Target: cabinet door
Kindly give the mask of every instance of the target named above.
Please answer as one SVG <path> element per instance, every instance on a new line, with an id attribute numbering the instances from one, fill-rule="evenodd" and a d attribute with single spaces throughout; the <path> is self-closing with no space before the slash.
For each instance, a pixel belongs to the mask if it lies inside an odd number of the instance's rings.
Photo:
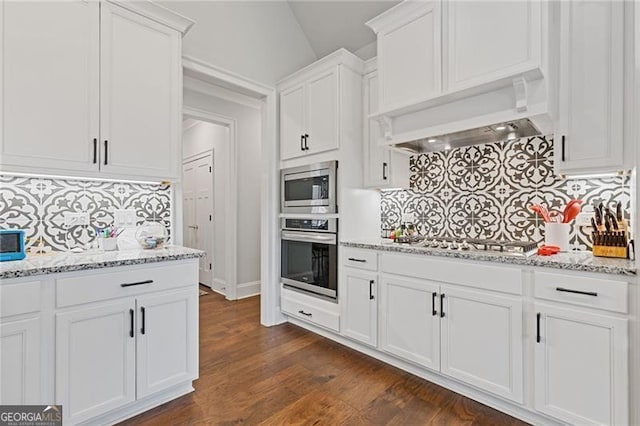
<path id="1" fill-rule="evenodd" d="M 181 112 L 181 34 L 152 20 L 104 1 L 101 5 L 101 78 L 101 169 L 108 173 L 161 178 L 174 178 L 178 176 L 178 166 L 180 162 Z"/>
<path id="2" fill-rule="evenodd" d="M 0 2 L 0 98 L 0 158 L 3 165 L 30 170 L 48 169 L 64 173 L 71 171 L 98 171 L 97 158 L 94 164 L 94 138 L 99 138 L 99 2 L 70 1 L 66 2 Z"/>
<path id="3" fill-rule="evenodd" d="M 377 296 L 377 275 L 373 273 L 369 273 L 362 271 L 358 271 L 348 268 L 344 268 L 343 280 L 344 279 L 342 302 L 342 333 L 346 336 L 371 346 L 375 347 L 377 344 L 377 313 L 378 309 Z"/>
<path id="4" fill-rule="evenodd" d="M 307 103 L 306 116 L 307 130 L 304 134 L 308 134 L 306 144 L 308 148 L 307 153 L 313 154 L 338 148 L 339 144 L 338 123 L 338 114 L 340 113 L 338 105 L 338 71 L 336 67 L 328 71 L 317 75 L 308 80 L 306 92 Z"/>
<path id="5" fill-rule="evenodd" d="M 440 5 L 439 1 L 424 3 L 422 10 L 415 14 L 413 19 L 400 25 L 378 33 L 378 70 L 380 78 L 380 101 L 379 106 L 381 111 L 392 109 L 411 104 L 433 97 L 441 92 L 441 26 Z"/>
<path id="6" fill-rule="evenodd" d="M 283 160 L 304 155 L 305 153 L 303 142 L 303 136 L 306 132 L 305 113 L 305 85 L 300 85 L 282 92 L 280 95 L 280 116 L 281 123 L 280 136 L 281 158 Z"/>
<path id="7" fill-rule="evenodd" d="M 134 316 L 135 303 L 132 299 L 56 314 L 56 403 L 65 406 L 65 417 L 72 425 L 117 408 L 135 400 L 135 352 L 136 346 Z"/>
<path id="8" fill-rule="evenodd" d="M 388 275 L 383 275 L 380 281 L 380 348 L 387 352 L 432 369 L 439 370 L 440 366 L 440 322 L 438 302 L 439 286 L 429 282 L 400 278 Z"/>
<path id="9" fill-rule="evenodd" d="M 624 2 L 599 0 L 586 2 L 576 1 L 561 2 L 561 23 L 559 109 L 559 119 L 555 136 L 555 163 L 559 172 L 576 170 L 581 171 L 616 170 L 623 168 L 623 102 L 624 80 L 623 60 L 624 50 Z"/>
<path id="10" fill-rule="evenodd" d="M 40 336 L 40 317 L 34 318 L 11 321 L 4 321 L 0 326 L 0 378 L 0 404 L 7 405 L 39 404 L 43 403 L 40 397 L 41 378 L 40 373 L 40 355 L 41 351 Z"/>
<path id="11" fill-rule="evenodd" d="M 520 298 L 498 295 L 449 286 L 442 286 L 441 290 L 443 299 L 444 314 L 441 325 L 442 340 L 441 363 L 442 373 L 519 403 L 523 403 L 523 347 L 522 302 Z"/>
<path id="12" fill-rule="evenodd" d="M 454 91 L 491 82 L 540 67 L 541 37 L 541 2 L 538 0 L 477 2 L 469 1 L 449 1 L 444 3 L 446 30 L 444 55 L 445 59 L 445 90 Z"/>
<path id="13" fill-rule="evenodd" d="M 183 382 L 197 378 L 198 331 L 197 288 L 156 295 L 139 297 L 137 301 L 138 315 L 137 382 L 137 397 L 141 398 Z"/>
<path id="14" fill-rule="evenodd" d="M 540 316 L 538 330 L 539 340 L 535 346 L 535 409 L 571 424 L 628 425 L 628 320 L 536 303 L 535 310 Z"/>

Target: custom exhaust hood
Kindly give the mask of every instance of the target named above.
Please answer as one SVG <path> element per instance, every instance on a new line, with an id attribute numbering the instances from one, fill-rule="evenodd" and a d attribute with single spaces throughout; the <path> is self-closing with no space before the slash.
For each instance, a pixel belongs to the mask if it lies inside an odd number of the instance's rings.
<path id="1" fill-rule="evenodd" d="M 405 142 L 392 144 L 392 147 L 398 150 L 407 152 L 411 154 L 416 154 L 448 150 L 473 145 L 495 142 L 514 140 L 521 138 L 541 135 L 544 133 L 528 118 L 524 118 L 516 120 L 454 132 L 438 136 L 427 137 Z"/>

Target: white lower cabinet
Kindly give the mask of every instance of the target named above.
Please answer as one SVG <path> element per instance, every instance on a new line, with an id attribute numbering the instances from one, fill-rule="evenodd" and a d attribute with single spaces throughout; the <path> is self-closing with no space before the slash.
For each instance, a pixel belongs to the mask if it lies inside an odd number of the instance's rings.
<path id="1" fill-rule="evenodd" d="M 571 424 L 625 425 L 629 423 L 628 388 L 628 319 L 596 314 L 577 309 L 571 309 L 544 304 L 535 304 L 537 331 L 535 350 L 535 408 L 539 411 Z"/>
<path id="2" fill-rule="evenodd" d="M 341 317 L 342 319 L 342 325 L 341 330 L 343 335 L 368 345 L 375 347 L 377 344 L 377 333 L 378 329 L 377 324 L 378 313 L 377 290 L 377 274 L 348 268 L 344 268 L 344 273 L 342 277 L 344 281 L 343 292 L 342 296 L 343 300 Z"/>
<path id="3" fill-rule="evenodd" d="M 141 296 L 137 300 L 139 320 L 137 330 L 137 397 L 140 398 L 167 388 L 177 384 L 197 378 L 197 331 L 198 303 L 196 292 L 191 289 L 156 295 Z"/>
<path id="4" fill-rule="evenodd" d="M 440 370 L 440 320 L 438 308 L 438 298 L 439 286 L 426 281 L 383 275 L 380 281 L 380 348 L 384 351 L 431 369 Z"/>
<path id="5" fill-rule="evenodd" d="M 136 397 L 135 369 L 136 365 L 135 299 L 116 301 L 56 314 L 56 403 L 64 405 L 65 422 L 72 424 L 87 420 L 134 401 Z"/>
<path id="6" fill-rule="evenodd" d="M 40 392 L 41 384 L 40 365 L 41 353 L 40 334 L 41 322 L 39 317 L 4 321 L 0 325 L 0 404 L 5 405 L 13 405 L 36 404 L 40 403 Z"/>
<path id="7" fill-rule="evenodd" d="M 523 402 L 523 348 L 524 342 L 522 322 L 523 311 L 521 298 L 490 293 L 446 285 L 441 285 L 440 296 L 443 300 L 441 316 L 441 372 L 457 379 L 517 402 Z"/>

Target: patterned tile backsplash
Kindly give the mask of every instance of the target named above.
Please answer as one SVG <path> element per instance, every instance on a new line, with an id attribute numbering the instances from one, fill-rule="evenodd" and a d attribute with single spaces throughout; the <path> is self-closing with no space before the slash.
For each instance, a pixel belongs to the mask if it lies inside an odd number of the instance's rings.
<path id="1" fill-rule="evenodd" d="M 534 203 L 542 203 L 552 210 L 562 210 L 570 199 L 584 199 L 583 211 L 588 211 L 592 205 L 601 201 L 608 205 L 621 201 L 628 220 L 631 200 L 630 176 L 581 179 L 563 179 L 553 173 L 553 140 L 549 137 L 532 137 L 515 141 L 494 143 L 460 148 L 445 152 L 437 152 L 412 156 L 410 162 L 410 190 L 384 191 L 381 198 L 382 228 L 393 228 L 401 222 L 402 214 L 414 213 L 418 233 L 428 236 L 455 236 L 460 237 L 544 241 L 544 223 L 527 208 Z M 573 225 L 571 239 L 574 249 L 590 249 L 590 227 L 582 229 Z"/>
<path id="2" fill-rule="evenodd" d="M 95 240 L 95 232 L 93 226 L 103 228 L 114 225 L 114 210 L 119 209 L 135 209 L 138 225 L 147 220 L 161 221 L 169 232 L 171 220 L 171 187 L 158 184 L 125 183 L 39 177 L 0 176 L 0 229 L 17 228 L 25 230 L 27 248 L 41 241 L 59 252 L 77 247 L 85 248 Z M 65 212 L 88 212 L 91 226 L 65 226 Z"/>

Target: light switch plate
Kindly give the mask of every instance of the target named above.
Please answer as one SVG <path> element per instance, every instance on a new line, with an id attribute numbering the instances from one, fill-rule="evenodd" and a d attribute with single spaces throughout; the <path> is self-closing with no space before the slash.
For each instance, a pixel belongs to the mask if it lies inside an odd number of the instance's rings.
<path id="1" fill-rule="evenodd" d="M 65 226 L 70 226 L 89 225 L 89 214 L 86 212 L 64 212 L 64 222 Z"/>
<path id="2" fill-rule="evenodd" d="M 114 226 L 120 228 L 135 227 L 137 221 L 136 210 L 132 209 L 115 209 L 114 212 Z"/>
<path id="3" fill-rule="evenodd" d="M 591 221 L 589 220 L 593 217 L 593 213 L 587 212 L 582 212 L 576 217 L 575 222 L 576 226 L 581 227 L 587 226 L 591 226 Z"/>
<path id="4" fill-rule="evenodd" d="M 402 222 L 405 223 L 415 223 L 415 215 L 412 213 L 406 213 L 402 215 Z"/>

